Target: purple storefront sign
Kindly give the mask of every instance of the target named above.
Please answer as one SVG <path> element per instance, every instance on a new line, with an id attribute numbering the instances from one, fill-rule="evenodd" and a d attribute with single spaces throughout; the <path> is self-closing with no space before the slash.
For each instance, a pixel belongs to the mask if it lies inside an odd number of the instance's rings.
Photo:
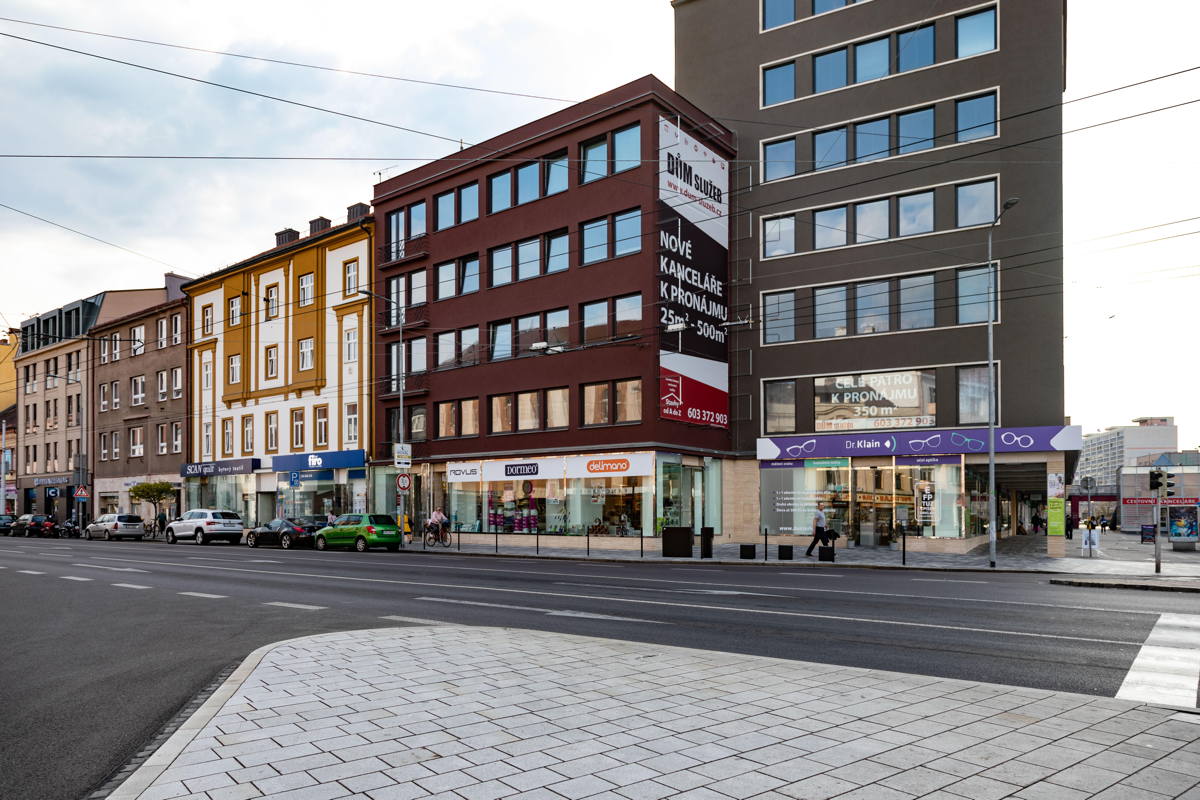
<path id="1" fill-rule="evenodd" d="M 988 447 L 988 430 L 984 427 L 930 431 L 901 431 L 881 433 L 819 434 L 804 436 L 761 438 L 757 440 L 757 457 L 762 461 L 824 457 L 900 456 L 987 453 Z M 1079 450 L 1082 445 L 1082 430 L 1080 426 L 1046 426 L 1042 427 L 996 428 L 995 451 L 1002 453 L 1064 451 Z"/>
<path id="2" fill-rule="evenodd" d="M 894 459 L 897 466 L 911 466 L 956 465 L 960 464 L 962 455 L 952 455 L 916 456 L 899 456 Z"/>

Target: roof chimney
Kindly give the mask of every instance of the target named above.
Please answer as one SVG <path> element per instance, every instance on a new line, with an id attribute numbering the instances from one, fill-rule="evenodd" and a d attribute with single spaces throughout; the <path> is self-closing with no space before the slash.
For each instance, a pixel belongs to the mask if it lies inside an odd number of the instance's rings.
<path id="1" fill-rule="evenodd" d="M 309 235 L 311 236 L 330 228 L 331 224 L 330 220 L 323 217 L 319 217 L 309 221 L 310 231 L 309 229 Z"/>
<path id="2" fill-rule="evenodd" d="M 292 228 L 288 228 L 275 233 L 276 241 L 276 248 L 295 241 L 299 238 L 299 232 Z"/>
<path id="3" fill-rule="evenodd" d="M 347 207 L 347 222 L 355 222 L 370 215 L 370 206 L 361 202 Z"/>

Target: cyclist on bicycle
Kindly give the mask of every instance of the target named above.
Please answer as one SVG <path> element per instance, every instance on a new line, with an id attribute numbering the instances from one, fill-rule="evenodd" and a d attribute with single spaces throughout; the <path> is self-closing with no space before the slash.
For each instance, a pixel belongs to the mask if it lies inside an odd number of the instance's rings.
<path id="1" fill-rule="evenodd" d="M 444 544 L 449 542 L 450 538 L 449 533 L 449 520 L 443 512 L 440 506 L 431 514 L 426 528 L 427 540 L 432 543 L 441 542 Z"/>

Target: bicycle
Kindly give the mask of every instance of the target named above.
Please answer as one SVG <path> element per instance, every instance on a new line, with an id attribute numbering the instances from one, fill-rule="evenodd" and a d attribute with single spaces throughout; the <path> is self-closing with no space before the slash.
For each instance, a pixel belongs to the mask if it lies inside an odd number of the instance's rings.
<path id="1" fill-rule="evenodd" d="M 425 546 L 435 546 L 440 543 L 444 547 L 448 548 L 452 545 L 452 540 L 448 524 L 444 524 L 439 525 L 432 522 L 426 525 L 425 532 Z"/>

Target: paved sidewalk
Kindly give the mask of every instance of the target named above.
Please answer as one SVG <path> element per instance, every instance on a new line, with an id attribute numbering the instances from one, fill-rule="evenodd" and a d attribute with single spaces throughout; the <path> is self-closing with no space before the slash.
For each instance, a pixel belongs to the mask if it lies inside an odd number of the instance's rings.
<path id="1" fill-rule="evenodd" d="M 791 799 L 894 800 L 987 800 L 1008 797 L 1036 800 L 1200 798 L 1200 715 L 1104 698 L 662 646 L 511 629 L 435 626 L 358 631 L 309 637 L 266 648 L 248 661 L 226 695 L 213 698 L 210 718 L 195 720 L 111 796 L 123 800 L 246 800 L 259 797 L 294 800 L 489 800 L 526 797 L 530 800 Z"/>

